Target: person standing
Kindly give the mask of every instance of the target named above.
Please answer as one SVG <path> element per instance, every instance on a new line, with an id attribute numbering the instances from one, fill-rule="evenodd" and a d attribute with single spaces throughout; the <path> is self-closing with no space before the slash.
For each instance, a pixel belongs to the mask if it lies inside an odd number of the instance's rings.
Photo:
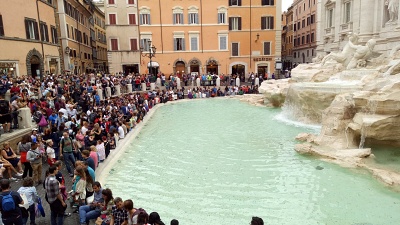
<path id="1" fill-rule="evenodd" d="M 23 200 L 18 192 L 11 191 L 10 181 L 8 179 L 4 179 L 0 181 L 0 186 L 2 190 L 2 192 L 0 195 L 0 209 L 2 216 L 2 221 L 4 225 L 23 225 L 21 208 L 20 210 L 19 204 L 24 204 Z"/>
<path id="2" fill-rule="evenodd" d="M 23 182 L 23 186 L 18 189 L 18 193 L 20 194 L 24 194 L 26 197 L 28 201 L 29 205 L 28 211 L 29 213 L 30 223 L 31 225 L 35 225 L 35 216 L 36 218 L 35 209 L 35 199 L 36 199 L 40 196 L 38 196 L 36 188 L 33 185 L 34 183 L 32 178 L 26 178 Z M 24 225 L 26 225 L 28 219 L 28 215 L 25 215 L 27 216 L 22 218 L 23 222 Z"/>
<path id="3" fill-rule="evenodd" d="M 42 183 L 41 179 L 42 171 L 42 154 L 41 154 L 37 145 L 38 144 L 33 144 L 31 150 L 29 150 L 27 156 L 27 160 L 30 161 L 33 171 L 33 180 L 35 184 L 40 184 Z"/>
<path id="4" fill-rule="evenodd" d="M 60 186 L 58 180 L 57 180 L 55 175 L 56 175 L 58 171 L 57 167 L 54 165 L 49 168 L 49 176 L 47 177 L 45 181 L 46 199 L 50 206 L 51 214 L 51 225 L 63 225 L 64 215 L 67 206 L 64 200 L 60 191 Z"/>
<path id="5" fill-rule="evenodd" d="M 75 158 L 73 154 L 73 142 L 71 138 L 69 136 L 67 132 L 64 132 L 63 134 L 63 138 L 60 143 L 60 150 L 62 150 L 63 158 L 64 158 L 64 162 L 68 171 L 70 177 L 74 177 L 73 172 L 71 167 L 74 167 L 75 163 Z M 69 164 L 70 162 L 71 164 L 71 165 Z"/>

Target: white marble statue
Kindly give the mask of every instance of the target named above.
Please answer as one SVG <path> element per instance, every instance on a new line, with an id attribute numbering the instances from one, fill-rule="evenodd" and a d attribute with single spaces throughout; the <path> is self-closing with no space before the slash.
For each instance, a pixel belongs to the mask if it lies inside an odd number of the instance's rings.
<path id="1" fill-rule="evenodd" d="M 352 58 L 347 66 L 347 69 L 353 69 L 361 66 L 365 67 L 366 65 L 366 60 L 368 60 L 373 53 L 373 50 L 376 44 L 376 42 L 374 39 L 370 39 L 366 44 L 365 46 L 359 45 L 354 45 L 349 42 L 350 43 L 350 47 L 355 50 L 354 56 Z"/>
<path id="2" fill-rule="evenodd" d="M 343 64 L 343 66 L 347 66 L 353 56 L 355 49 L 350 46 L 353 45 L 357 45 L 358 43 L 358 35 L 353 33 L 349 33 L 348 36 L 349 40 L 347 44 L 346 44 L 341 52 L 335 53 L 334 52 L 327 55 L 322 59 L 321 64 L 323 67 L 325 64 L 325 63 L 331 60 L 333 60 L 339 63 Z"/>
<path id="3" fill-rule="evenodd" d="M 389 21 L 387 22 L 397 22 L 398 17 L 399 1 L 400 0 L 386 0 L 385 2 L 385 6 L 386 4 L 389 15 Z"/>

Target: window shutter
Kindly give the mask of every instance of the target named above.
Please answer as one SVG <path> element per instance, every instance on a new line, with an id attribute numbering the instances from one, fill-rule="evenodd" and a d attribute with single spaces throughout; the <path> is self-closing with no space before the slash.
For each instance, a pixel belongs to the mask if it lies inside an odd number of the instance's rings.
<path id="1" fill-rule="evenodd" d="M 179 14 L 180 18 L 180 24 L 184 24 L 183 13 Z"/>
<path id="2" fill-rule="evenodd" d="M 151 15 L 149 14 L 147 14 L 148 21 L 148 25 L 151 25 Z"/>
<path id="3" fill-rule="evenodd" d="M 142 25 L 143 23 L 143 19 L 142 18 L 143 14 L 139 14 L 139 24 Z"/>
<path id="4" fill-rule="evenodd" d="M 185 38 L 182 38 L 182 44 L 181 42 L 182 46 L 182 50 L 185 51 L 186 50 L 185 47 Z"/>
<path id="5" fill-rule="evenodd" d="M 37 40 L 39 40 L 38 23 L 35 21 L 34 24 L 35 38 Z"/>
<path id="6" fill-rule="evenodd" d="M 46 41 L 49 42 L 49 38 L 48 27 L 49 26 L 45 25 L 45 31 Z"/>
<path id="7" fill-rule="evenodd" d="M 25 19 L 25 24 L 26 34 L 26 38 L 29 39 L 30 39 L 29 26 L 29 21 Z"/>
<path id="8" fill-rule="evenodd" d="M 173 24 L 177 24 L 176 18 L 176 14 L 171 15 L 173 16 Z"/>
<path id="9" fill-rule="evenodd" d="M 138 50 L 137 47 L 137 39 L 130 39 L 131 44 L 130 42 L 131 46 L 131 50 L 134 51 Z"/>
<path id="10" fill-rule="evenodd" d="M 243 18 L 239 17 L 238 18 L 238 30 L 242 30 L 242 23 L 241 19 Z"/>
<path id="11" fill-rule="evenodd" d="M 199 24 L 199 16 L 197 12 L 195 15 L 195 23 L 198 24 Z"/>
<path id="12" fill-rule="evenodd" d="M 0 36 L 4 36 L 4 27 L 2 17 L 2 15 L 0 15 Z"/>
<path id="13" fill-rule="evenodd" d="M 217 14 L 218 20 L 218 24 L 221 24 L 222 23 L 221 18 L 221 17 L 220 13 Z"/>
<path id="14" fill-rule="evenodd" d="M 134 0 L 128 0 L 128 4 L 134 4 Z"/>
<path id="15" fill-rule="evenodd" d="M 58 36 L 57 31 L 54 27 L 54 31 L 53 29 L 55 39 L 54 42 L 55 43 L 57 44 L 58 42 Z"/>
<path id="16" fill-rule="evenodd" d="M 45 36 L 44 25 L 43 23 L 39 23 L 40 25 L 39 24 L 41 39 L 41 41 L 44 41 L 45 40 Z"/>
<path id="17" fill-rule="evenodd" d="M 144 43 L 144 39 L 141 39 L 140 42 L 140 48 L 146 49 L 145 48 Z"/>
<path id="18" fill-rule="evenodd" d="M 274 29 L 274 17 L 270 17 L 270 21 L 269 19 L 270 24 L 269 29 Z"/>
<path id="19" fill-rule="evenodd" d="M 270 55 L 270 42 L 264 42 L 264 55 Z"/>
<path id="20" fill-rule="evenodd" d="M 174 47 L 174 51 L 177 51 L 177 40 L 175 37 L 173 40 Z"/>
<path id="21" fill-rule="evenodd" d="M 266 17 L 261 17 L 261 28 L 262 30 L 266 29 Z"/>
<path id="22" fill-rule="evenodd" d="M 196 23 L 194 22 L 196 21 L 191 21 L 191 15 L 193 14 L 189 13 L 188 16 L 188 24 Z"/>
<path id="23" fill-rule="evenodd" d="M 233 17 L 232 19 L 230 16 L 229 21 L 229 30 L 232 30 Z"/>
<path id="24" fill-rule="evenodd" d="M 230 6 L 232 6 L 232 0 L 228 0 L 229 7 Z"/>
<path id="25" fill-rule="evenodd" d="M 238 0 L 238 6 L 241 6 L 242 4 L 242 0 Z"/>
<path id="26" fill-rule="evenodd" d="M 274 0 L 270 0 L 272 7 L 274 4 Z"/>

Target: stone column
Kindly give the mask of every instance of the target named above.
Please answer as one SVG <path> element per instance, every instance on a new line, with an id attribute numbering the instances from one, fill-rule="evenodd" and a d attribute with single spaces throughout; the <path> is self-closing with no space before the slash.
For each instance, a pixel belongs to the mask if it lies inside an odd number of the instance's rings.
<path id="1" fill-rule="evenodd" d="M 141 83 L 141 91 L 146 91 L 147 87 L 146 88 L 146 83 Z"/>
<path id="2" fill-rule="evenodd" d="M 22 108 L 21 108 L 17 111 L 19 111 L 18 122 L 20 130 L 21 129 L 27 128 L 31 128 L 32 126 L 32 121 L 30 108 L 26 107 Z"/>
<path id="3" fill-rule="evenodd" d="M 196 81 L 196 86 L 199 87 L 200 87 L 200 78 L 197 78 Z"/>
<path id="4" fill-rule="evenodd" d="M 259 82 L 259 78 L 257 76 L 255 79 L 255 85 L 259 86 L 260 85 Z"/>
<path id="5" fill-rule="evenodd" d="M 121 94 L 120 85 L 116 85 L 115 88 L 115 94 L 116 96 L 120 96 Z"/>
<path id="6" fill-rule="evenodd" d="M 97 94 L 99 95 L 100 100 L 101 100 L 105 99 L 103 98 L 103 94 L 102 89 L 98 88 L 97 90 Z"/>
<path id="7" fill-rule="evenodd" d="M 127 84 L 127 93 L 132 93 L 133 92 L 132 89 L 132 84 Z"/>
<path id="8" fill-rule="evenodd" d="M 216 80 L 216 86 L 219 87 L 220 87 L 220 78 L 219 76 Z"/>
<path id="9" fill-rule="evenodd" d="M 111 87 L 106 87 L 106 97 L 109 97 L 107 98 L 111 97 Z"/>
<path id="10" fill-rule="evenodd" d="M 151 91 L 155 90 L 155 83 L 150 83 L 150 89 Z"/>
<path id="11" fill-rule="evenodd" d="M 177 89 L 181 89 L 181 82 L 179 77 L 176 78 L 177 85 Z"/>
<path id="12" fill-rule="evenodd" d="M 236 79 L 236 83 L 235 84 L 236 86 L 240 86 L 240 80 L 238 76 Z"/>

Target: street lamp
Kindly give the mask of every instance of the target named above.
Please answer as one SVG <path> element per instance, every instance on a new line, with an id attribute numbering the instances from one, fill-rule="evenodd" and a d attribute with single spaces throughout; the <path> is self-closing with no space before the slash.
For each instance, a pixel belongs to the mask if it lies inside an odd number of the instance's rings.
<path id="1" fill-rule="evenodd" d="M 152 42 L 150 41 L 148 41 L 148 47 L 144 46 L 142 46 L 141 45 L 140 50 L 142 57 L 148 57 L 150 60 L 150 66 L 149 71 L 152 76 L 153 76 L 153 69 L 152 58 L 155 57 L 156 51 L 156 47 L 150 43 Z"/>

